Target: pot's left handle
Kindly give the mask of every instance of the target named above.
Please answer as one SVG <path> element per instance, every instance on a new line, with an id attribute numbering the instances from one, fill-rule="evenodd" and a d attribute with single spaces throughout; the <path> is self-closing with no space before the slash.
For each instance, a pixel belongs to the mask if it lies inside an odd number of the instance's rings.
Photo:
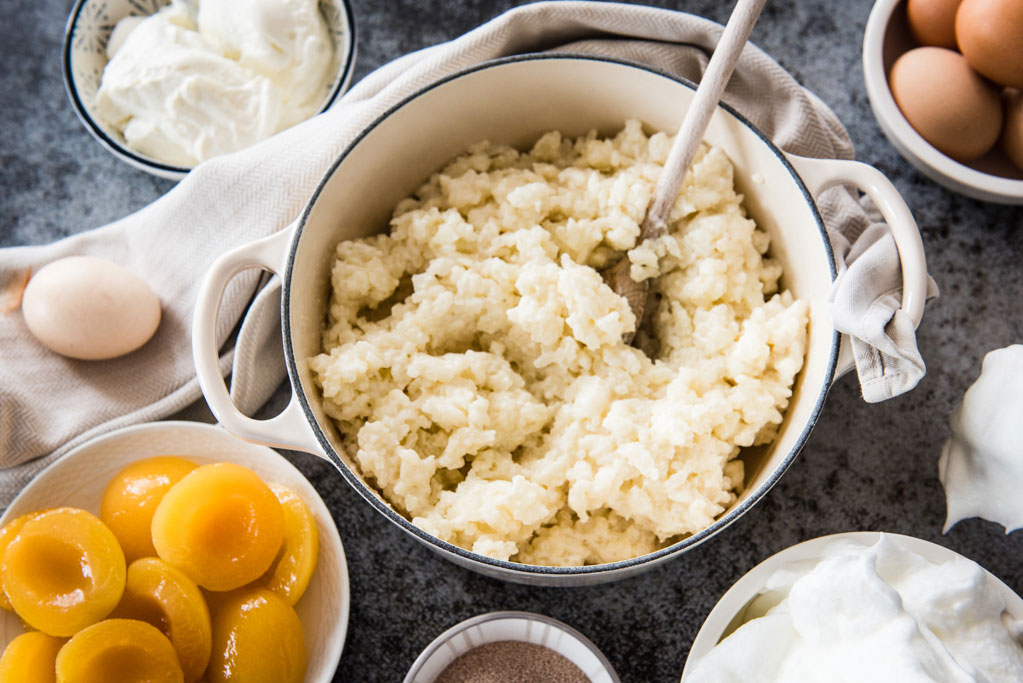
<path id="1" fill-rule="evenodd" d="M 905 200 L 887 177 L 872 166 L 861 162 L 846 160 L 808 158 L 789 154 L 788 158 L 802 178 L 815 199 L 824 191 L 836 185 L 853 185 L 868 195 L 877 207 L 888 225 L 898 250 L 903 282 L 901 308 L 912 320 L 914 327 L 918 327 L 923 315 L 928 286 L 924 248 L 917 224 Z M 853 369 L 855 362 L 847 335 L 842 335 L 841 347 L 836 376 Z"/>
<path id="2" fill-rule="evenodd" d="M 200 286 L 193 319 L 192 350 L 199 384 L 211 411 L 227 431 L 243 439 L 270 446 L 303 451 L 324 457 L 294 392 L 286 408 L 277 416 L 264 420 L 256 420 L 241 413 L 234 404 L 219 369 L 216 324 L 222 297 L 230 280 L 242 270 L 257 267 L 279 274 L 283 271 L 289 243 L 297 226 L 296 222 L 290 226 L 265 238 L 242 246 L 224 254 L 211 265 Z"/>

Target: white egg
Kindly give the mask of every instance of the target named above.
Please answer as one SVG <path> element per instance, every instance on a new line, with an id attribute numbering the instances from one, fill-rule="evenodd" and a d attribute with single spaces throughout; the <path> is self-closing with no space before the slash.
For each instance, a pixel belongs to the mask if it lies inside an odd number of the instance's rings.
<path id="1" fill-rule="evenodd" d="M 75 359 L 96 360 L 113 358 L 130 352 L 140 347 L 153 336 L 160 322 L 161 310 L 159 299 L 148 285 L 134 273 L 115 263 L 94 257 L 74 256 L 51 262 L 33 275 L 25 289 L 22 301 L 22 315 L 31 333 L 45 346 L 55 352 Z"/>

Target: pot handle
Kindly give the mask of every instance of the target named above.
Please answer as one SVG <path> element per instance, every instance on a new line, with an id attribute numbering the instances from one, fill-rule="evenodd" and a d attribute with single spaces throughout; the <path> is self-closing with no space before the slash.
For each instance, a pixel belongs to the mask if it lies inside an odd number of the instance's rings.
<path id="1" fill-rule="evenodd" d="M 288 246 L 297 226 L 297 222 L 269 236 L 234 249 L 217 258 L 207 272 L 200 286 L 193 318 L 192 343 L 193 356 L 200 387 L 212 412 L 226 430 L 243 439 L 269 446 L 307 452 L 325 458 L 311 429 L 294 391 L 288 404 L 278 416 L 264 420 L 256 420 L 241 413 L 233 403 L 218 364 L 218 348 L 216 338 L 216 325 L 221 299 L 230 280 L 245 268 L 258 267 L 279 274 L 283 271 Z"/>
<path id="2" fill-rule="evenodd" d="M 912 320 L 914 327 L 918 327 L 923 315 L 928 283 L 924 248 L 917 224 L 907 204 L 890 180 L 874 167 L 858 161 L 814 158 L 786 155 L 815 199 L 824 191 L 834 186 L 850 184 L 867 194 L 877 207 L 890 229 L 899 254 L 903 283 L 901 308 Z M 854 369 L 855 362 L 847 335 L 842 335 L 836 377 Z"/>

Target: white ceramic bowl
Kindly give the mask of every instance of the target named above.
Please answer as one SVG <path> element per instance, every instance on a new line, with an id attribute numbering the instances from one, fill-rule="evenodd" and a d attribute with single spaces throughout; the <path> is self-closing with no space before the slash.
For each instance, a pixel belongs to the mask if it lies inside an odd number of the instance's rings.
<path id="1" fill-rule="evenodd" d="M 272 236 L 225 254 L 211 267 L 198 296 L 193 323 L 193 348 L 199 380 L 208 403 L 225 428 L 245 439 L 315 453 L 330 460 L 371 505 L 413 537 L 456 563 L 501 579 L 543 585 L 575 585 L 624 578 L 696 546 L 737 519 L 769 490 L 791 463 L 810 433 L 836 372 L 852 367 L 849 355 L 839 359 L 839 338 L 830 319 L 828 296 L 835 275 L 834 254 L 812 197 L 835 184 L 849 183 L 866 189 L 886 216 L 901 254 L 904 285 L 903 307 L 916 323 L 921 318 L 926 287 L 923 247 L 914 220 L 892 184 L 877 170 L 858 162 L 799 158 L 784 154 L 735 111 L 720 105 L 712 118 L 705 138 L 722 148 L 735 166 L 736 183 L 749 212 L 771 236 L 772 253 L 786 268 L 782 285 L 810 304 L 808 352 L 778 436 L 769 447 L 743 453 L 747 475 L 746 488 L 733 505 L 711 526 L 662 550 L 625 561 L 584 567 L 543 567 L 491 559 L 441 541 L 402 518 L 362 477 L 323 409 L 306 359 L 319 353 L 333 255 L 338 241 L 385 231 L 394 206 L 448 160 L 482 139 L 527 148 L 545 131 L 558 130 L 571 138 L 595 129 L 606 135 L 619 131 L 628 118 L 638 118 L 654 130 L 675 131 L 694 93 L 693 84 L 635 64 L 599 57 L 544 54 L 499 60 L 469 68 L 411 95 L 364 130 L 327 173 L 296 223 Z M 250 419 L 235 410 L 218 369 L 213 332 L 222 291 L 236 272 L 255 265 L 282 274 L 282 313 L 285 356 L 295 396 L 279 417 L 264 422 Z"/>
<path id="2" fill-rule="evenodd" d="M 306 683 L 327 683 L 332 680 L 340 658 L 346 634 L 350 603 L 348 571 L 343 546 L 330 513 L 314 488 L 302 474 L 282 456 L 271 449 L 241 441 L 218 426 L 203 423 L 166 421 L 142 424 L 118 430 L 96 438 L 72 450 L 37 475 L 14 500 L 0 519 L 0 526 L 23 514 L 59 506 L 79 507 L 98 515 L 102 494 L 111 477 L 131 462 L 158 455 L 179 455 L 201 464 L 226 461 L 247 466 L 268 481 L 278 482 L 295 490 L 309 507 L 317 522 L 320 545 L 318 564 L 306 592 L 296 605 L 305 636 L 308 663 Z M 7 610 L 0 613 L 0 649 L 25 630 L 19 619 Z"/>
<path id="3" fill-rule="evenodd" d="M 528 612 L 505 611 L 484 614 L 459 623 L 442 633 L 416 659 L 405 678 L 403 683 L 431 683 L 458 657 L 471 649 L 488 643 L 513 640 L 545 646 L 566 657 L 587 675 L 592 683 L 618 683 L 619 679 L 610 663 L 591 641 L 574 629 L 552 618 Z"/>
<path id="4" fill-rule="evenodd" d="M 912 128 L 897 106 L 888 85 L 888 74 L 895 61 L 900 55 L 916 46 L 909 31 L 905 0 L 877 0 L 868 18 L 864 36 L 862 58 L 866 89 L 872 109 L 880 127 L 893 146 L 919 171 L 937 183 L 954 192 L 985 201 L 1009 204 L 1023 204 L 1023 173 L 1014 167 L 998 146 L 982 158 L 968 164 L 958 162 L 938 151 Z"/>
<path id="5" fill-rule="evenodd" d="M 769 577 L 780 569 L 812 563 L 819 559 L 825 548 L 836 541 L 851 541 L 867 546 L 874 545 L 880 538 L 882 532 L 847 532 L 812 539 L 785 549 L 768 558 L 749 571 L 724 594 L 706 618 L 691 647 L 682 675 L 682 681 L 695 666 L 696 661 L 707 654 L 718 643 L 750 619 L 746 613 L 751 603 L 762 591 Z M 915 537 L 885 533 L 887 537 L 899 546 L 917 554 L 934 563 L 941 564 L 962 556 L 947 548 Z M 1007 613 L 1017 620 L 1023 621 L 1023 599 L 994 575 L 987 571 L 988 583 L 1005 599 Z"/>
<path id="6" fill-rule="evenodd" d="M 168 4 L 171 0 L 76 0 L 67 20 L 62 50 L 62 60 L 65 88 L 76 114 L 88 131 L 107 149 L 121 160 L 136 168 L 164 178 L 178 180 L 188 173 L 190 167 L 167 163 L 136 151 L 127 146 L 122 134 L 94 115 L 94 103 L 107 60 L 106 49 L 109 38 L 118 21 L 127 16 L 149 16 Z M 334 77 L 319 112 L 327 110 L 351 80 L 356 45 L 354 20 L 348 0 L 319 0 L 319 9 L 325 21 L 334 50 L 330 70 Z"/>

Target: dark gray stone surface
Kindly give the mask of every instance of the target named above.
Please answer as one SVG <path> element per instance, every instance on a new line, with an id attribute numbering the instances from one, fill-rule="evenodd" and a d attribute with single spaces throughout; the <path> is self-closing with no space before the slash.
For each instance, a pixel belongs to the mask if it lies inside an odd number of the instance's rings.
<path id="1" fill-rule="evenodd" d="M 563 620 L 589 636 L 612 661 L 623 681 L 676 682 L 699 624 L 723 592 L 750 567 L 784 547 L 812 537 L 846 530 L 882 530 L 914 535 L 945 545 L 979 561 L 1018 592 L 1023 592 L 1023 533 L 1006 534 L 992 523 L 971 519 L 940 535 L 946 506 L 935 468 L 951 410 L 978 373 L 985 352 L 1023 340 L 1023 210 L 981 203 L 946 192 L 912 169 L 885 140 L 871 114 L 864 89 L 859 54 L 870 1 L 772 0 L 752 38 L 832 107 L 848 128 L 860 158 L 885 172 L 904 195 L 920 223 L 932 273 L 943 295 L 929 306 L 918 336 L 929 372 L 917 389 L 905 396 L 876 406 L 862 402 L 853 376 L 837 381 L 811 438 L 791 470 L 750 514 L 694 551 L 644 575 L 614 584 L 582 589 L 540 589 L 500 583 L 452 565 L 407 538 L 368 506 L 323 462 L 305 454 L 286 454 L 309 476 L 333 511 L 347 551 L 353 591 L 349 632 L 336 681 L 399 681 L 423 647 L 444 629 L 467 617 L 498 609 L 528 609 Z M 71 0 L 2 0 L 0 22 L 5 29 L 0 56 L 0 246 L 43 243 L 106 223 L 148 204 L 173 186 L 122 164 L 94 141 L 76 119 L 62 87 L 59 48 Z M 504 0 L 353 2 L 360 42 L 356 78 L 406 52 L 454 37 L 517 3 Z M 731 4 L 713 0 L 655 2 L 724 22 Z M 200 404 L 185 415 L 210 420 Z M 287 396 L 282 390 L 273 401 L 278 408 Z"/>

